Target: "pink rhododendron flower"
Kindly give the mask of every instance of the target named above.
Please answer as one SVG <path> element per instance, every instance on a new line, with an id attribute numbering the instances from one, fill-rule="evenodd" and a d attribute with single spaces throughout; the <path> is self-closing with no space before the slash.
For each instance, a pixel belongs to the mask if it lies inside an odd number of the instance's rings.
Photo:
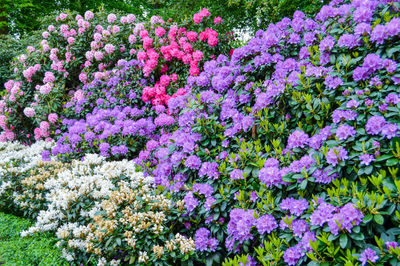
<path id="1" fill-rule="evenodd" d="M 54 124 L 58 119 L 58 115 L 56 113 L 52 113 L 48 115 L 48 121 Z"/>
<path id="2" fill-rule="evenodd" d="M 107 17 L 107 21 L 110 23 L 112 23 L 116 21 L 117 19 L 116 15 L 111 13 L 111 15 L 110 13 Z"/>
<path id="3" fill-rule="evenodd" d="M 35 111 L 34 109 L 30 107 L 26 107 L 23 112 L 24 112 L 25 116 L 30 117 L 36 116 L 35 115 Z"/>
<path id="4" fill-rule="evenodd" d="M 218 16 L 216 17 L 215 17 L 213 22 L 214 22 L 215 25 L 217 25 L 221 23 L 222 22 L 222 18 Z"/>
<path id="5" fill-rule="evenodd" d="M 157 27 L 155 30 L 155 32 L 156 36 L 160 37 L 164 35 L 166 32 L 164 28 L 162 27 Z"/>

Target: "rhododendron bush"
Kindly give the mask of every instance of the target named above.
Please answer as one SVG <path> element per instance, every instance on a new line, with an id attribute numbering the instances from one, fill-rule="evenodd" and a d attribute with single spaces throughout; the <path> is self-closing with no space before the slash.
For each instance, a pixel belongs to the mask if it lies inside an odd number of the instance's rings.
<path id="1" fill-rule="evenodd" d="M 186 63 L 184 57 L 169 62 L 169 57 L 179 57 L 179 51 L 161 45 L 159 50 L 151 48 L 149 39 L 167 35 L 157 24 L 153 34 L 140 32 L 136 39 L 142 42 L 135 55 L 95 73 L 63 105 L 64 109 L 54 120 L 58 125 L 55 145 L 42 148 L 43 160 L 63 160 L 40 165 L 49 169 L 57 165 L 71 169 L 54 177 L 44 176 L 41 171 L 25 172 L 20 186 L 11 186 L 12 171 L 5 172 L 2 182 L 7 201 L 24 210 L 31 205 L 31 216 L 38 217 L 37 226 L 31 229 L 30 233 L 42 230 L 55 230 L 66 255 L 80 262 L 91 256 L 101 263 L 123 259 L 132 263 L 150 264 L 159 261 L 233 265 L 304 264 L 397 264 L 400 258 L 399 241 L 400 211 L 399 207 L 400 183 L 398 176 L 400 157 L 399 115 L 400 111 L 399 84 L 400 32 L 399 1 L 360 0 L 348 1 L 335 0 L 322 8 L 314 18 L 309 18 L 299 11 L 277 23 L 268 25 L 246 44 L 230 53 L 215 54 L 213 31 L 209 28 L 198 33 L 202 54 L 185 51 L 184 44 L 179 43 L 185 53 L 191 53 L 192 60 Z M 147 182 L 143 191 L 127 180 L 124 171 L 97 178 L 92 177 L 122 166 L 126 167 L 132 175 Z M 126 218 L 132 213 L 150 223 L 127 225 Z M 197 26 L 210 16 L 205 9 L 192 17 Z M 159 53 L 163 63 L 152 69 L 151 56 Z M 160 212 L 160 219 L 152 219 L 148 211 L 153 208 Z M 84 209 L 81 220 L 75 209 L 67 207 L 80 205 Z M 91 164 L 92 159 L 98 166 L 79 171 L 81 165 Z M 13 187 L 25 187 L 32 183 L 37 187 L 14 192 Z M 11 136 L 11 129 L 7 128 L 3 136 Z M 189 41 L 195 34 L 187 32 L 186 37 Z M 144 236 L 152 225 L 149 240 Z M 123 159 L 122 164 L 106 161 Z M 157 236 L 161 226 L 167 231 Z M 72 167 L 65 161 L 73 160 Z"/>
<path id="2" fill-rule="evenodd" d="M 137 71 L 150 82 L 146 86 L 139 89 L 144 102 L 150 102 L 154 105 L 166 105 L 168 101 L 177 92 L 175 87 L 181 85 L 188 75 L 198 75 L 204 61 L 218 54 L 229 52 L 230 37 L 224 33 L 221 18 L 214 19 L 206 8 L 195 15 L 196 20 L 187 22 L 179 27 L 171 21 L 165 22 L 160 16 L 153 16 L 149 22 L 137 22 L 133 14 L 118 17 L 114 14 L 85 12 L 84 16 L 72 14 L 61 13 L 53 24 L 48 26 L 47 30 L 42 33 L 43 39 L 37 46 L 29 46 L 26 54 L 20 55 L 14 65 L 15 78 L 5 83 L 7 92 L 0 103 L 0 125 L 4 132 L 0 137 L 1 141 L 17 139 L 25 142 L 54 137 L 57 129 L 64 114 L 62 108 L 64 102 L 73 99 L 79 102 L 84 96 L 81 87 L 93 80 L 105 78 L 114 67 L 134 58 L 142 63 Z M 179 80 L 178 85 L 172 87 L 171 82 Z"/>

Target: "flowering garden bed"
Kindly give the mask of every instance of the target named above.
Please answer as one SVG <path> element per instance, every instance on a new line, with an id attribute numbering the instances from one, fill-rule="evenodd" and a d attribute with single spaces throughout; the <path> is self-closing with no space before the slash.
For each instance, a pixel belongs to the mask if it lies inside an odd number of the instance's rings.
<path id="1" fill-rule="evenodd" d="M 311 19 L 298 10 L 293 16 L 259 30 L 246 45 L 232 49 L 232 35 L 224 31 L 223 20 L 204 9 L 180 26 L 156 16 L 148 22 L 137 22 L 132 14 L 118 18 L 113 14 L 87 12 L 82 16 L 62 13 L 43 33 L 43 39 L 37 47 L 30 47 L 14 64 L 15 78 L 5 83 L 6 93 L 0 103 L 0 125 L 2 129 L 0 151 L 0 203 L 3 208 L 16 210 L 37 221 L 22 237 L 49 230 L 55 234 L 64 257 L 70 262 L 102 265 L 126 263 L 160 265 L 183 264 L 266 265 L 270 263 L 294 265 L 309 264 L 397 264 L 400 258 L 398 243 L 400 218 L 398 169 L 400 157 L 399 113 L 400 6 L 397 1 L 356 0 L 351 2 L 334 0 Z"/>

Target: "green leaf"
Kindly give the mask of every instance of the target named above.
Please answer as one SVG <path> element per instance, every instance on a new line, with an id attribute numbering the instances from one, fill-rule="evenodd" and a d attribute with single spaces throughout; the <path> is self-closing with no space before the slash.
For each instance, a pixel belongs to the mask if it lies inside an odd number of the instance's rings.
<path id="1" fill-rule="evenodd" d="M 346 249 L 344 248 L 346 247 L 348 242 L 348 238 L 346 234 L 342 234 L 340 237 L 340 246 L 342 249 Z"/>
<path id="2" fill-rule="evenodd" d="M 306 189 L 308 181 L 306 180 L 304 180 L 300 183 L 299 188 L 299 189 L 304 190 Z"/>
<path id="3" fill-rule="evenodd" d="M 361 241 L 365 239 L 364 234 L 360 233 L 354 233 L 350 234 L 350 237 L 355 240 Z"/>
<path id="4" fill-rule="evenodd" d="M 384 221 L 384 217 L 382 215 L 378 214 L 376 215 L 374 215 L 374 219 L 377 224 L 383 225 Z"/>
<path id="5" fill-rule="evenodd" d="M 295 180 L 290 177 L 291 176 L 286 175 L 284 176 L 282 176 L 282 180 L 286 182 L 291 183 L 295 181 Z"/>
<path id="6" fill-rule="evenodd" d="M 386 163 L 386 166 L 390 167 L 398 164 L 399 162 L 399 160 L 394 158 L 393 159 L 389 159 Z"/>
<path id="7" fill-rule="evenodd" d="M 364 170 L 364 173 L 368 175 L 370 175 L 371 174 L 373 170 L 373 166 L 371 165 L 367 166 Z"/>
<path id="8" fill-rule="evenodd" d="M 393 155 L 387 154 L 385 155 L 383 155 L 376 159 L 375 161 L 378 162 L 387 160 L 394 157 Z"/>

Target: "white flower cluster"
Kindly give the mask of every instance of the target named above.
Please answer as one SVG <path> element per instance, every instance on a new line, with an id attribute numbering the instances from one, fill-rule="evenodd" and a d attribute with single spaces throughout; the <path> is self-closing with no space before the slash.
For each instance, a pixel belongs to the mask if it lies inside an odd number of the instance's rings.
<path id="1" fill-rule="evenodd" d="M 93 218 L 95 213 L 99 211 L 100 207 L 100 201 L 111 194 L 115 186 L 113 182 L 123 175 L 129 177 L 132 186 L 136 188 L 139 184 L 143 184 L 151 185 L 154 179 L 150 177 L 144 177 L 142 173 L 136 172 L 135 165 L 126 160 L 111 162 L 106 162 L 103 157 L 94 154 L 86 155 L 83 161 L 76 160 L 72 162 L 69 168 L 59 173 L 55 176 L 47 180 L 44 184 L 44 188 L 50 192 L 45 196 L 48 203 L 48 209 L 40 212 L 38 216 L 35 226 L 29 229 L 28 234 L 42 231 L 57 230 L 61 225 L 68 226 L 63 222 L 78 219 L 78 217 L 88 217 Z M 86 203 L 86 208 L 76 208 L 76 205 L 84 205 L 85 203 L 79 201 L 86 201 L 90 199 L 90 204 Z M 66 216 L 71 214 L 71 218 Z M 75 226 L 73 222 L 70 226 Z"/>
<path id="2" fill-rule="evenodd" d="M 0 143 L 0 194 L 7 190 L 11 191 L 12 199 L 16 207 L 25 211 L 32 217 L 36 217 L 36 224 L 21 234 L 22 238 L 39 232 L 52 231 L 59 240 L 57 245 L 62 251 L 64 257 L 69 261 L 77 261 L 94 256 L 98 258 L 98 265 L 119 265 L 119 261 L 114 259 L 113 251 L 109 247 L 110 240 L 119 242 L 119 249 L 124 249 L 139 262 L 145 263 L 162 258 L 165 252 L 174 252 L 178 249 L 183 256 L 194 251 L 194 241 L 178 234 L 174 238 L 169 240 L 170 233 L 168 225 L 168 217 L 173 205 L 171 201 L 161 194 L 153 187 L 154 179 L 136 171 L 136 165 L 128 160 L 108 162 L 101 156 L 92 154 L 86 155 L 83 161 L 76 160 L 71 163 L 62 163 L 57 161 L 41 162 L 41 154 L 44 149 L 49 149 L 54 144 L 41 141 L 29 147 L 16 143 Z M 154 243 L 143 242 L 150 234 L 154 239 Z M 163 240 L 159 242 L 158 237 Z"/>
<path id="3" fill-rule="evenodd" d="M 16 181 L 17 182 L 30 170 L 38 165 L 38 163 L 42 161 L 42 157 L 41 154 L 44 149 L 49 149 L 55 144 L 52 142 L 39 141 L 31 146 L 25 146 L 18 142 L 1 142 L 0 145 L 0 199 L 3 199 L 3 196 L 7 197 L 5 191 L 10 191 L 14 198 L 11 200 L 17 199 L 18 195 L 13 190 Z"/>
<path id="4" fill-rule="evenodd" d="M 9 173 L 23 173 L 36 166 L 42 159 L 41 153 L 45 149 L 50 149 L 54 144 L 54 142 L 39 141 L 30 146 L 25 146 L 18 142 L 0 142 L 0 180 Z"/>

